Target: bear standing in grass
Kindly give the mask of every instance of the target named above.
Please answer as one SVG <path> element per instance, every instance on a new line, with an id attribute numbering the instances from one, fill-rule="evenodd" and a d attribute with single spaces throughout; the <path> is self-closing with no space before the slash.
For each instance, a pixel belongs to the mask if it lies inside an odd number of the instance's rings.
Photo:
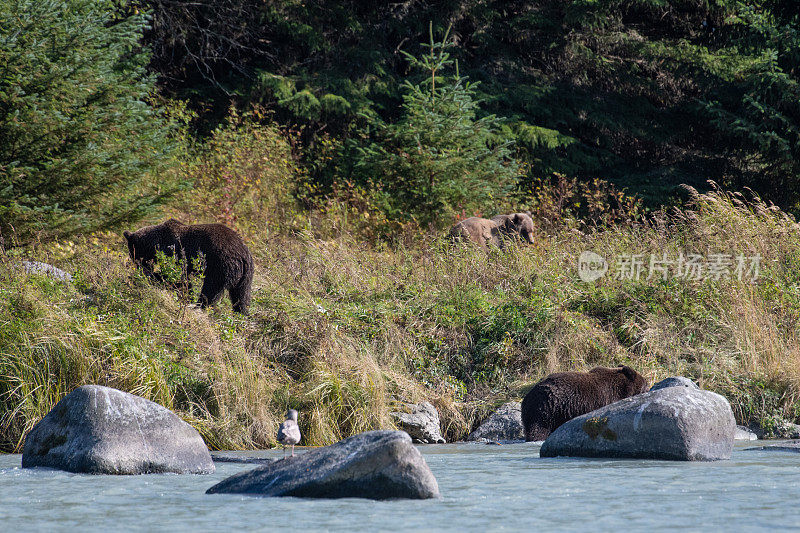
<path id="1" fill-rule="evenodd" d="M 186 225 L 174 219 L 170 219 L 161 224 L 144 227 L 133 233 L 126 231 L 124 233 L 132 260 L 143 269 L 147 276 L 160 281 L 161 277 L 154 271 L 157 250 L 168 256 L 176 255 L 185 268 L 187 277 L 193 273 L 195 259 L 203 255 L 205 268 L 200 296 L 200 303 L 203 308 L 217 303 L 227 288 L 235 312 L 247 313 L 251 298 L 251 286 L 254 269 L 253 259 L 249 250 L 239 235 L 233 230 L 221 224 Z"/>
<path id="2" fill-rule="evenodd" d="M 521 413 L 526 441 L 538 441 L 546 439 L 552 431 L 571 419 L 612 403 L 648 391 L 648 381 L 633 369 L 627 366 L 615 368 L 596 367 L 588 372 L 567 372 L 551 374 L 534 386 L 524 398 L 521 407 Z"/>
<path id="3" fill-rule="evenodd" d="M 494 221 L 477 217 L 470 217 L 455 224 L 450 231 L 450 238 L 454 241 L 471 242 L 478 245 L 484 249 L 488 249 L 489 245 L 500 247 L 503 245 L 500 235 L 500 231 L 498 226 Z"/>

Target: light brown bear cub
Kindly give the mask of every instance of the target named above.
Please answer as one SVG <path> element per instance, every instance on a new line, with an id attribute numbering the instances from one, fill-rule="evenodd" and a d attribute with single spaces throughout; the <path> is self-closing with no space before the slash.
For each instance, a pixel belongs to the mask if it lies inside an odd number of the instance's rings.
<path id="1" fill-rule="evenodd" d="M 487 249 L 489 245 L 500 247 L 502 246 L 499 227 L 494 221 L 478 217 L 470 217 L 455 224 L 450 231 L 450 237 L 455 241 L 471 242 L 478 245 L 483 249 Z"/>

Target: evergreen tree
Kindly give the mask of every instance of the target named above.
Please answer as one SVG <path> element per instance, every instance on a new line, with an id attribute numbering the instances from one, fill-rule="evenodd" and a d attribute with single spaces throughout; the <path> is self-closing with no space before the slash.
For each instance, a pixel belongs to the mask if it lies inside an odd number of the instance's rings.
<path id="1" fill-rule="evenodd" d="M 457 64 L 450 58 L 448 34 L 439 42 L 434 42 L 432 27 L 429 43 L 422 45 L 428 50 L 420 57 L 405 54 L 412 66 L 427 75 L 420 84 L 405 80 L 401 119 L 394 123 L 380 126 L 375 141 L 361 149 L 355 167 L 357 172 L 378 186 L 380 198 L 389 215 L 398 219 L 414 218 L 423 225 L 449 223 L 462 211 L 468 214 L 485 212 L 497 208 L 498 203 L 504 201 L 513 189 L 518 172 L 518 165 L 511 157 L 510 142 L 500 135 L 500 122 L 493 114 L 478 118 L 479 102 L 475 97 L 476 87 L 459 74 Z"/>
<path id="2" fill-rule="evenodd" d="M 733 40 L 741 54 L 749 59 L 747 64 L 736 71 L 736 75 L 731 83 L 732 95 L 702 102 L 721 145 L 743 162 L 741 166 L 759 177 L 734 181 L 723 185 L 737 188 L 745 185 L 754 187 L 768 198 L 796 212 L 800 211 L 800 72 L 797 67 L 800 56 L 800 14 L 795 14 L 792 23 L 783 23 L 769 12 L 739 3 L 737 15 L 731 24 L 739 30 Z"/>
<path id="3" fill-rule="evenodd" d="M 153 89 L 153 79 L 146 74 L 147 55 L 138 44 L 146 22 L 144 15 L 119 16 L 118 0 L 0 0 L 0 177 L 0 231 L 8 245 L 13 241 L 24 242 L 36 236 L 49 237 L 108 228 L 139 218 L 175 188 L 162 176 L 151 178 L 169 158 L 171 152 L 170 129 L 159 111 L 146 103 Z"/>

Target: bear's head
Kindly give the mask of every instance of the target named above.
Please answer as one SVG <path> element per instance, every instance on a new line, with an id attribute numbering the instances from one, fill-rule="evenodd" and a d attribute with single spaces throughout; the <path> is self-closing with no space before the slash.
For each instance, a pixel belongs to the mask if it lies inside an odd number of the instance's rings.
<path id="1" fill-rule="evenodd" d="M 533 234 L 534 230 L 534 225 L 532 217 L 529 213 L 515 213 L 512 218 L 517 231 L 524 242 L 533 244 L 534 240 Z"/>
<path id="2" fill-rule="evenodd" d="M 640 374 L 630 367 L 625 365 L 620 365 L 617 370 L 624 378 L 622 386 L 626 397 L 632 396 L 649 391 L 649 385 L 645 377 Z"/>
<path id="3" fill-rule="evenodd" d="M 534 242 L 534 224 L 531 216 L 527 213 L 514 213 L 509 215 L 499 215 L 493 219 L 498 225 L 501 232 L 507 235 L 520 238 L 523 242 L 531 244 Z"/>
<path id="4" fill-rule="evenodd" d="M 144 227 L 135 232 L 125 231 L 123 233 L 127 243 L 131 259 L 147 271 L 153 267 L 157 251 L 162 251 L 171 256 L 179 245 L 178 233 L 185 225 L 174 219 L 170 219 L 162 224 Z"/>
<path id="5" fill-rule="evenodd" d="M 135 232 L 124 231 L 123 234 L 126 240 L 131 260 L 137 265 L 143 268 L 145 272 L 149 274 L 153 272 L 155 257 L 156 247 L 151 245 L 147 241 L 146 237 L 139 233 L 143 230 Z"/>

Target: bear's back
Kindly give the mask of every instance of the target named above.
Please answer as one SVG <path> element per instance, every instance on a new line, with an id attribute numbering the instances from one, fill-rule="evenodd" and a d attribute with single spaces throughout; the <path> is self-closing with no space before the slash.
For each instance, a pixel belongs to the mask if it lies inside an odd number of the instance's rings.
<path id="1" fill-rule="evenodd" d="M 562 372 L 549 375 L 534 386 L 525 396 L 522 403 L 522 418 L 528 440 L 544 439 L 551 432 L 568 420 L 646 390 L 647 384 L 645 378 L 629 367 L 610 368 L 598 367 L 586 372 Z"/>
<path id="2" fill-rule="evenodd" d="M 179 232 L 179 239 L 184 250 L 189 256 L 193 256 L 199 252 L 206 254 L 223 255 L 227 258 L 231 259 L 235 257 L 241 259 L 250 258 L 250 252 L 240 235 L 232 229 L 222 224 L 214 223 L 210 224 L 200 224 L 183 226 Z"/>
<path id="3" fill-rule="evenodd" d="M 500 244 L 497 236 L 498 228 L 497 224 L 491 220 L 478 217 L 470 217 L 455 224 L 450 231 L 450 236 L 456 239 L 470 241 L 485 247 L 486 243 Z"/>
<path id="4" fill-rule="evenodd" d="M 528 394 L 532 400 L 538 398 L 543 402 L 556 408 L 566 408 L 570 411 L 584 409 L 589 407 L 596 408 L 615 401 L 620 379 L 611 373 L 579 372 L 571 371 L 551 374 L 535 385 Z"/>

